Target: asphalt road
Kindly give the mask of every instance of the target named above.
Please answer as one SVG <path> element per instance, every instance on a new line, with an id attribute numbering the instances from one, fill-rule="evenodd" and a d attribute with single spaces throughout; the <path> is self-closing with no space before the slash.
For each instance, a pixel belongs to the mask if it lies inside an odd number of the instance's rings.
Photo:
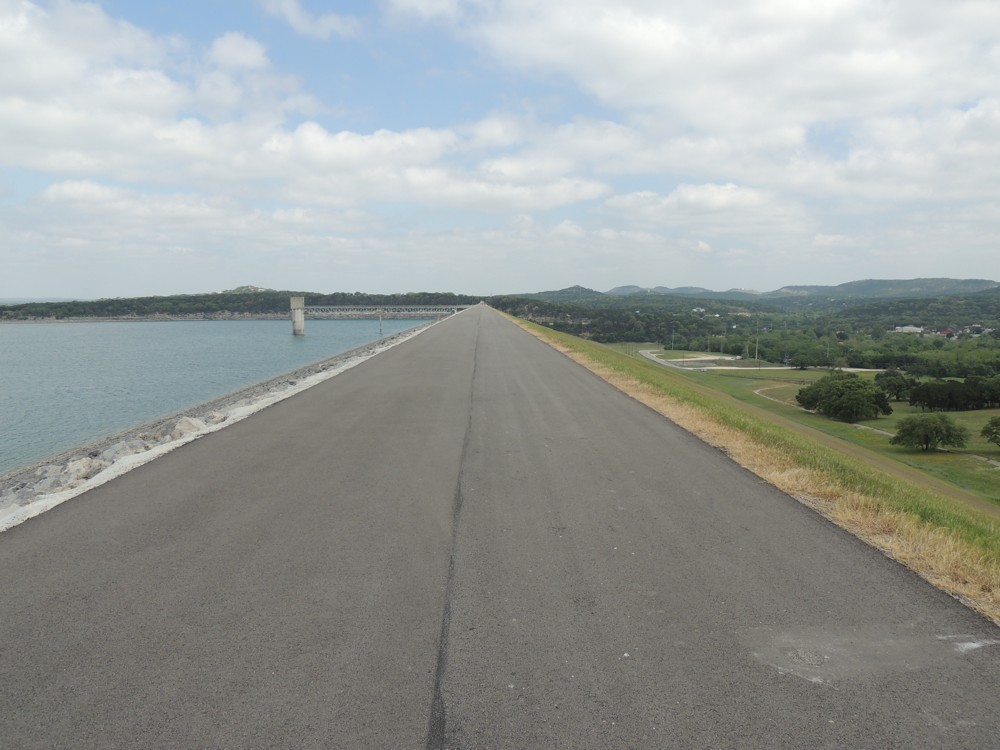
<path id="1" fill-rule="evenodd" d="M 1000 745 L 1000 630 L 485 308 L 474 308 L 342 375 L 185 447 L 0 535 L 0 748 L 310 748 L 982 748 Z"/>

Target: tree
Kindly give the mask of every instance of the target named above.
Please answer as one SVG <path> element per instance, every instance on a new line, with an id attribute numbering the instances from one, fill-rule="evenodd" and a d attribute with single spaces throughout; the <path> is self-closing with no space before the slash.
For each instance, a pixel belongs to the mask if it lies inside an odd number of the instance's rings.
<path id="1" fill-rule="evenodd" d="M 837 371 L 800 390 L 795 399 L 805 408 L 814 410 L 833 419 L 849 422 L 877 418 L 879 414 L 891 414 L 893 410 L 889 404 L 887 395 L 883 389 L 872 381 L 860 379 L 856 374 Z"/>
<path id="2" fill-rule="evenodd" d="M 961 447 L 966 445 L 968 438 L 968 430 L 943 413 L 917 414 L 903 419 L 898 423 L 896 435 L 890 439 L 890 444 L 920 449 L 924 451 L 936 450 L 939 445 Z"/>
<path id="3" fill-rule="evenodd" d="M 875 382 L 879 384 L 894 400 L 901 401 L 908 398 L 911 388 L 919 384 L 917 380 L 895 369 L 891 368 L 875 375 Z"/>
<path id="4" fill-rule="evenodd" d="M 1000 416 L 990 418 L 980 433 L 987 441 L 1000 446 Z"/>

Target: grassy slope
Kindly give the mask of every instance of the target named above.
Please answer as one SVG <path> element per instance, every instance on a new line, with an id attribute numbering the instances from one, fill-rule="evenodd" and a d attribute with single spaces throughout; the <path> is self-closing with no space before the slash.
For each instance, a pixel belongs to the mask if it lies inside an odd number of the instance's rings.
<path id="1" fill-rule="evenodd" d="M 676 371 L 603 346 L 539 326 L 516 322 L 622 389 L 723 450 L 752 471 L 819 510 L 840 525 L 908 565 L 936 585 L 957 596 L 1000 623 L 1000 509 L 973 492 L 958 490 L 947 483 L 834 434 L 816 431 L 801 420 L 810 416 L 789 406 L 770 404 L 766 409 L 749 401 L 759 398 L 743 388 L 724 394 Z M 836 428 L 857 431 L 846 424 Z"/>
<path id="2" fill-rule="evenodd" d="M 860 422 L 871 429 L 865 430 L 802 411 L 795 406 L 795 395 L 805 382 L 823 377 L 826 371 L 764 371 L 764 376 L 758 378 L 740 373 L 714 373 L 701 377 L 701 382 L 739 399 L 773 412 L 811 429 L 846 440 L 878 456 L 895 461 L 953 485 L 952 492 L 975 505 L 980 505 L 979 500 L 987 500 L 996 504 L 1000 512 L 1000 469 L 982 458 L 1000 460 L 1000 450 L 980 436 L 983 425 L 992 417 L 1000 414 L 1000 409 L 949 413 L 954 420 L 969 429 L 970 439 L 966 448 L 931 453 L 889 445 L 889 438 L 884 432 L 895 432 L 897 423 L 905 417 L 922 412 L 906 403 L 893 402 L 894 414 Z M 945 489 L 931 483 L 932 488 L 941 491 Z M 873 377 L 873 373 L 863 373 L 862 377 Z M 772 400 L 784 401 L 784 407 Z M 922 481 L 912 475 L 911 481 Z"/>

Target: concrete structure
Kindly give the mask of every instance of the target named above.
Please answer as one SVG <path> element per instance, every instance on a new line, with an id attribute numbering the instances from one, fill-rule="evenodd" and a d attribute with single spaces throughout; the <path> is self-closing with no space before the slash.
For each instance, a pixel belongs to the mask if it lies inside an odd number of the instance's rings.
<path id="1" fill-rule="evenodd" d="M 294 335 L 304 335 L 305 314 L 308 310 L 310 315 L 328 318 L 362 318 L 366 319 L 401 318 L 425 318 L 446 317 L 468 308 L 468 305 L 390 305 L 334 306 L 304 306 L 304 297 L 291 297 L 291 304 Z"/>
<path id="2" fill-rule="evenodd" d="M 290 298 L 293 327 L 293 335 L 304 335 L 305 312 L 304 297 L 300 296 Z"/>

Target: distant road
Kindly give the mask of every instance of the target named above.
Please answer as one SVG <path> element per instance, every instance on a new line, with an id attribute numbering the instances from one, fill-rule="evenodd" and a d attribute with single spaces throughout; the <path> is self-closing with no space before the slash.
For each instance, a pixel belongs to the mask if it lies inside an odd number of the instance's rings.
<path id="1" fill-rule="evenodd" d="M 14 748 L 204 747 L 209 748 L 884 748 L 992 748 L 1000 735 L 1000 630 L 487 309 L 477 306 L 368 362 L 1 534 L 0 746 Z"/>
<path id="2" fill-rule="evenodd" d="M 657 356 L 654 350 L 641 350 L 637 353 L 658 364 L 684 370 L 699 369 L 685 366 L 676 362 L 689 362 L 696 363 L 700 361 L 714 362 L 719 361 L 735 361 L 739 358 L 732 356 L 720 356 L 716 357 L 706 356 L 689 357 L 680 359 L 664 359 Z M 711 370 L 742 370 L 751 373 L 755 368 L 740 366 L 724 366 L 706 365 L 704 369 Z M 769 365 L 763 369 L 764 373 L 772 370 L 790 370 L 795 368 L 788 366 L 773 366 Z M 845 368 L 854 371 L 863 371 L 853 368 Z M 755 370 L 759 373 L 762 369 L 758 366 Z"/>

